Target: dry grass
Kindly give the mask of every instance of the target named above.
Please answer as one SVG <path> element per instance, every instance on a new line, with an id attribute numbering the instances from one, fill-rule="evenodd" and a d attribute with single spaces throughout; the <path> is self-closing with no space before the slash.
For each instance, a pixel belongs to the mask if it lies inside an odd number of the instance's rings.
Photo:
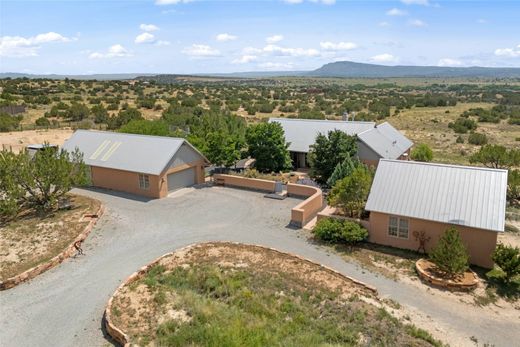
<path id="1" fill-rule="evenodd" d="M 35 130 L 17 131 L 6 133 L 1 133 L 0 140 L 0 150 L 3 146 L 8 149 L 11 148 L 16 153 L 18 152 L 30 144 L 40 144 L 47 142 L 51 144 L 60 146 L 72 135 L 73 131 L 70 129 L 50 129 L 46 130 Z"/>
<path id="2" fill-rule="evenodd" d="M 4 280 L 27 270 L 52 258 L 61 252 L 82 232 L 89 221 L 79 221 L 83 215 L 95 213 L 99 209 L 100 201 L 82 196 L 72 195 L 72 202 L 74 207 L 70 210 L 56 211 L 41 217 L 33 211 L 24 211 L 17 220 L 0 227 L 0 280 Z"/>

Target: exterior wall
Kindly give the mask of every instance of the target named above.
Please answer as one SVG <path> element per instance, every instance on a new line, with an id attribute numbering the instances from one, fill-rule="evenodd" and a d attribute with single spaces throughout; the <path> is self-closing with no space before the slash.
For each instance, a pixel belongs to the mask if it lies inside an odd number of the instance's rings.
<path id="1" fill-rule="evenodd" d="M 357 154 L 360 160 L 364 163 L 368 165 L 372 165 L 377 166 L 378 162 L 381 157 L 363 142 L 359 140 L 357 142 L 358 148 L 358 152 Z"/>
<path id="2" fill-rule="evenodd" d="M 323 198 L 322 191 L 318 188 L 310 186 L 289 183 L 287 186 L 287 192 L 289 196 L 303 197 L 307 198 L 291 210 L 291 224 L 302 227 L 310 221 L 323 207 Z"/>
<path id="3" fill-rule="evenodd" d="M 204 160 L 200 158 L 200 155 L 197 156 L 198 161 L 193 162 L 189 163 L 185 163 L 174 167 L 171 167 L 160 175 L 158 183 L 159 195 L 158 197 L 162 198 L 168 196 L 168 187 L 167 176 L 173 173 L 185 170 L 191 167 L 195 167 L 195 184 L 202 184 L 205 182 L 204 177 L 205 173 L 204 172 Z"/>
<path id="4" fill-rule="evenodd" d="M 491 255 L 496 246 L 497 240 L 497 232 L 444 223 L 435 222 L 412 218 L 402 217 L 409 220 L 409 239 L 396 238 L 388 235 L 389 214 L 374 212 L 370 212 L 369 242 L 376 243 L 401 248 L 417 250 L 419 246 L 419 242 L 414 239 L 413 231 L 425 231 L 427 235 L 431 237 L 430 241 L 426 243 L 426 251 L 428 252 L 437 244 L 438 240 L 445 230 L 453 226 L 459 231 L 470 256 L 470 263 L 488 268 L 493 268 L 493 262 L 491 259 Z"/>
<path id="5" fill-rule="evenodd" d="M 227 186 L 247 189 L 254 190 L 263 191 L 271 193 L 275 193 L 275 181 L 247 178 L 238 176 L 222 174 L 215 174 L 212 178 L 216 181 L 223 181 L 224 185 Z"/>
<path id="6" fill-rule="evenodd" d="M 195 150 L 185 143 L 184 143 L 173 157 L 169 164 L 169 168 L 171 168 L 200 161 L 202 157 Z"/>
<path id="7" fill-rule="evenodd" d="M 157 198 L 161 197 L 159 188 L 160 178 L 159 176 L 152 175 L 148 175 L 150 184 L 149 189 L 145 190 L 139 188 L 139 173 L 114 169 L 91 166 L 90 169 L 91 173 L 92 185 L 97 187 L 115 190 L 152 198 Z"/>

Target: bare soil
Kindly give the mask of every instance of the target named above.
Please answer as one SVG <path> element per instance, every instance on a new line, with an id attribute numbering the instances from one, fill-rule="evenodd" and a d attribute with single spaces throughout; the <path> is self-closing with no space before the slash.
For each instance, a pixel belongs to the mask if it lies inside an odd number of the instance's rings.
<path id="1" fill-rule="evenodd" d="M 5 280 L 53 258 L 65 249 L 84 229 L 90 220 L 81 218 L 86 214 L 96 213 L 100 205 L 98 200 L 76 195 L 71 195 L 73 208 L 69 210 L 58 211 L 42 216 L 33 211 L 23 211 L 16 220 L 0 227 L 0 280 Z"/>
<path id="2" fill-rule="evenodd" d="M 61 146 L 72 134 L 74 130 L 68 129 L 49 129 L 47 130 L 35 130 L 17 131 L 6 133 L 0 133 L 0 148 L 12 148 L 13 151 L 17 153 L 28 145 L 31 144 L 40 144 L 47 142 L 53 145 L 57 145 Z"/>

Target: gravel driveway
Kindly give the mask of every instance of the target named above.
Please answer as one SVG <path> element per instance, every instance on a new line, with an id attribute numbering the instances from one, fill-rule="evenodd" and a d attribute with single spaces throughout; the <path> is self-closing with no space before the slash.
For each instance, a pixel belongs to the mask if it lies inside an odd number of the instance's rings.
<path id="1" fill-rule="evenodd" d="M 457 345 L 476 345 L 468 339 L 474 335 L 480 343 L 490 342 L 497 346 L 510 346 L 513 341 L 520 341 L 520 334 L 517 321 L 505 319 L 501 321 L 491 320 L 481 314 L 473 314 L 466 304 L 445 303 L 432 295 L 415 287 L 370 273 L 307 241 L 305 232 L 288 228 L 291 207 L 295 206 L 300 200 L 289 198 L 282 201 L 266 199 L 259 193 L 218 187 L 206 188 L 184 189 L 165 199 L 146 201 L 131 199 L 126 196 L 95 191 L 79 190 L 75 192 L 101 199 L 106 205 L 106 212 L 84 244 L 85 256 L 69 259 L 59 266 L 18 287 L 0 293 L 0 345 L 4 347 L 19 346 L 103 346 L 111 344 L 104 338 L 101 328 L 103 312 L 108 299 L 123 280 L 138 268 L 164 254 L 189 244 L 198 242 L 223 240 L 266 245 L 298 254 L 329 266 L 343 273 L 375 286 L 381 295 L 391 297 L 412 310 L 418 310 L 438 321 L 443 330 L 454 331 L 459 338 Z"/>

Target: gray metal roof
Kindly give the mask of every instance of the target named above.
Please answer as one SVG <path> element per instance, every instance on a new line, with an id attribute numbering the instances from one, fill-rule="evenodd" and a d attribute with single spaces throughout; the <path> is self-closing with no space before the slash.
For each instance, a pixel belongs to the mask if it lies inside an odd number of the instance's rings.
<path id="1" fill-rule="evenodd" d="M 381 157 L 387 159 L 397 159 L 411 147 L 413 143 L 395 128 L 387 122 L 385 122 L 375 127 L 358 134 L 358 138 L 374 151 Z"/>
<path id="2" fill-rule="evenodd" d="M 381 159 L 379 163 L 366 206 L 366 210 L 421 219 L 496 231 L 504 231 L 507 182 L 507 170 L 502 170 L 464 166 L 447 165 L 432 163 Z"/>
<path id="3" fill-rule="evenodd" d="M 319 120 L 296 119 L 278 118 L 270 118 L 268 122 L 279 122 L 284 129 L 286 142 L 290 142 L 289 149 L 290 151 L 307 153 L 315 142 L 316 137 L 319 133 L 327 135 L 329 131 L 340 130 L 350 135 L 355 135 L 372 128 L 375 126 L 375 122 L 341 121 Z"/>
<path id="4" fill-rule="evenodd" d="M 155 175 L 159 175 L 167 166 L 180 147 L 185 143 L 192 147 L 188 142 L 181 138 L 130 134 L 102 131 L 78 130 L 63 144 L 63 149 L 70 151 L 74 151 L 76 147 L 83 153 L 84 162 L 88 165 L 122 170 Z M 202 158 L 206 158 L 199 153 Z"/>

